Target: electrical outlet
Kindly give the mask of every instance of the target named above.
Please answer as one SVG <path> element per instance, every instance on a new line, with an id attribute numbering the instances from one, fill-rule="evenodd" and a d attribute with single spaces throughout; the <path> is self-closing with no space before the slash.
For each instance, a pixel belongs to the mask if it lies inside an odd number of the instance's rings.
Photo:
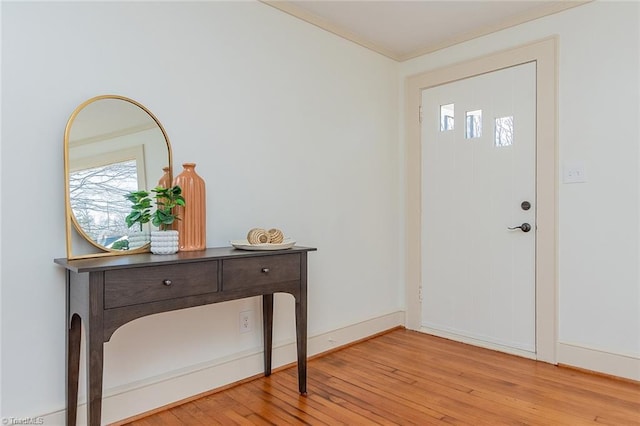
<path id="1" fill-rule="evenodd" d="M 253 310 L 248 310 L 246 311 L 241 311 L 239 315 L 239 329 L 240 333 L 247 333 L 253 330 Z"/>

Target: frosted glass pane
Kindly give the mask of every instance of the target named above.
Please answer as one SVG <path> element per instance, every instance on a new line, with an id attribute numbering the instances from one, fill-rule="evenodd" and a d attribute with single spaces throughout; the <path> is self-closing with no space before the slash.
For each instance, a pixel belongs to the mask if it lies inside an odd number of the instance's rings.
<path id="1" fill-rule="evenodd" d="M 501 117 L 495 119 L 495 146 L 500 147 L 511 146 L 513 143 L 513 135 L 514 131 L 513 122 L 513 116 L 509 116 L 507 117 Z"/>
<path id="2" fill-rule="evenodd" d="M 477 110 L 473 111 L 468 111 L 466 114 L 466 124 L 465 137 L 468 139 L 473 138 L 477 138 L 482 136 L 482 110 Z"/>
<path id="3" fill-rule="evenodd" d="M 454 104 L 448 104 L 446 105 L 441 105 L 440 110 L 440 131 L 454 130 Z"/>

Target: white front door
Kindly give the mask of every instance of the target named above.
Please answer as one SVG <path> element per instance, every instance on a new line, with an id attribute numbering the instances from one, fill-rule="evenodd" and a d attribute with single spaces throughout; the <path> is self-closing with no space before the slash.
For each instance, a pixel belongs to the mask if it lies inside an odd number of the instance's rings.
<path id="1" fill-rule="evenodd" d="M 536 353 L 535 313 L 536 165 L 536 62 L 531 62 L 424 90 L 422 96 L 422 327 L 426 331 L 452 338 L 517 353 Z"/>

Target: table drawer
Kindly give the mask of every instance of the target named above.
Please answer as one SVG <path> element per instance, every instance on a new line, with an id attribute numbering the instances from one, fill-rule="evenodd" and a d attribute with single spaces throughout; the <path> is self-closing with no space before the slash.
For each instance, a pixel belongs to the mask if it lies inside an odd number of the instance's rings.
<path id="1" fill-rule="evenodd" d="M 224 259 L 222 265 L 222 286 L 225 291 L 257 286 L 263 286 L 280 282 L 292 281 L 296 281 L 300 280 L 300 256 L 298 253 L 289 255 L 274 255 L 261 257 L 240 259 Z"/>
<path id="2" fill-rule="evenodd" d="M 202 294 L 218 292 L 218 261 L 209 262 L 195 262 L 187 264 L 159 266 L 140 268 L 121 269 L 105 271 L 104 300 L 105 309 L 120 307 Z"/>

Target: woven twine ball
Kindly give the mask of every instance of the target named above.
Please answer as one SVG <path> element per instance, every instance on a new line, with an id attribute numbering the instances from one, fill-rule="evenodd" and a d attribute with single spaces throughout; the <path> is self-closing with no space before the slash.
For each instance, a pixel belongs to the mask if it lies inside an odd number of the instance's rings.
<path id="1" fill-rule="evenodd" d="M 253 245 L 256 244 L 262 244 L 270 242 L 270 237 L 267 231 L 261 228 L 253 228 L 248 232 L 247 237 L 248 242 Z"/>
<path id="2" fill-rule="evenodd" d="M 273 244 L 279 244 L 283 242 L 284 238 L 283 232 L 277 228 L 273 228 L 268 230 L 268 233 L 270 237 L 270 241 L 269 242 Z"/>

